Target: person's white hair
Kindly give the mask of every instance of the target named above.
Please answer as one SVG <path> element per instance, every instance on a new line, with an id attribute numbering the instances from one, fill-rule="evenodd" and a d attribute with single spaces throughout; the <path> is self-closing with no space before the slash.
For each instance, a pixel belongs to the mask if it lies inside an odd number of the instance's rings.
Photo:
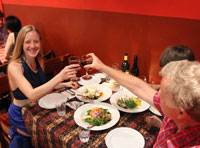
<path id="1" fill-rule="evenodd" d="M 191 62 L 186 60 L 181 61 L 171 62 L 164 67 L 159 73 L 162 77 L 167 78 L 171 80 L 171 82 L 167 88 L 166 89 L 167 92 L 171 93 L 176 104 L 180 109 L 184 109 L 194 120 L 200 122 L 200 63 L 196 61 L 195 62 Z"/>

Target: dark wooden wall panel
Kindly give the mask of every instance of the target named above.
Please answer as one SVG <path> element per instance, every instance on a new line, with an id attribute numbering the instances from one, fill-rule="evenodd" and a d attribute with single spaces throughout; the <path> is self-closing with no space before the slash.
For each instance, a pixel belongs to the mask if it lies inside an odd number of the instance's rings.
<path id="1" fill-rule="evenodd" d="M 110 65 L 115 62 L 122 63 L 123 59 L 123 55 L 126 51 L 129 55 L 129 62 L 132 67 L 134 55 L 138 55 L 138 62 L 141 75 L 149 76 L 150 81 L 159 82 L 158 74 L 159 68 L 159 57 L 163 50 L 169 45 L 182 44 L 186 45 L 192 48 L 196 55 L 197 59 L 199 59 L 200 49 L 199 39 L 200 31 L 200 20 L 196 20 L 172 18 L 151 16 L 131 14 L 124 13 L 108 12 L 85 10 L 79 10 L 62 8 L 40 7 L 14 5 L 4 4 L 4 10 L 6 15 L 16 15 L 22 20 L 23 25 L 32 24 L 36 26 L 41 31 L 43 39 L 45 52 L 51 49 L 55 51 L 56 55 L 61 55 L 67 53 L 79 55 L 90 52 L 95 52 L 105 63 Z"/>

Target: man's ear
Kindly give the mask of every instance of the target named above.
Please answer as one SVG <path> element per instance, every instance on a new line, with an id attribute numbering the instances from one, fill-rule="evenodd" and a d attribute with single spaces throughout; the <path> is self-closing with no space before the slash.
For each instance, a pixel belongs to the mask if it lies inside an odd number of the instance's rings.
<path id="1" fill-rule="evenodd" d="M 185 110 L 180 109 L 178 115 L 178 117 L 177 118 L 181 120 L 183 120 L 187 119 L 189 115 L 188 114 Z"/>

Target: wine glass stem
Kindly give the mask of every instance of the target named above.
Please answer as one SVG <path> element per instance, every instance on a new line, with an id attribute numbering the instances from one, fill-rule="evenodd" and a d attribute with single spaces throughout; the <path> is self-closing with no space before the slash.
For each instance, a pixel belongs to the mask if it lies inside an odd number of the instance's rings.
<path id="1" fill-rule="evenodd" d="M 88 75 L 88 70 L 86 70 L 86 75 Z"/>

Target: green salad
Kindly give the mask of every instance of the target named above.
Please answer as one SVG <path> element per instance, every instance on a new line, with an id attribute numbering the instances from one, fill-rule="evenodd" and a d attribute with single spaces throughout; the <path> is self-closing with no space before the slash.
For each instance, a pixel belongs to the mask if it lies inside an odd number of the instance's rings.
<path id="1" fill-rule="evenodd" d="M 141 100 L 139 98 L 131 97 L 130 97 L 126 95 L 123 96 L 117 99 L 117 105 L 123 108 L 128 109 L 133 109 L 137 108 L 141 106 Z"/>
<path id="2" fill-rule="evenodd" d="M 103 125 L 107 123 L 111 120 L 111 115 L 110 111 L 109 113 L 107 109 L 99 108 L 95 107 L 97 108 L 94 108 L 90 110 L 88 110 L 86 115 L 84 116 L 83 116 L 82 120 L 83 120 L 93 126 L 99 126 Z"/>

